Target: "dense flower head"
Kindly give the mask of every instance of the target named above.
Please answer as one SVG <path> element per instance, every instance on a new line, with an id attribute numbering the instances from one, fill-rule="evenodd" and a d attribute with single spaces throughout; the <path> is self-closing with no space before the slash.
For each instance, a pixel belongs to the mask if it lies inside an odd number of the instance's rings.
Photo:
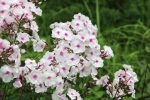
<path id="1" fill-rule="evenodd" d="M 15 79 L 14 83 L 13 84 L 15 88 L 20 88 L 22 85 L 22 80 L 19 78 L 21 77 L 25 78 L 27 83 L 29 83 L 35 88 L 35 92 L 37 93 L 46 92 L 49 87 L 54 88 L 56 88 L 56 92 L 54 92 L 53 97 L 58 96 L 58 98 L 67 98 L 67 95 L 72 100 L 76 99 L 81 100 L 80 94 L 75 90 L 67 87 L 65 86 L 71 84 L 64 80 L 67 79 L 72 81 L 76 81 L 76 77 L 79 73 L 79 77 L 93 76 L 91 77 L 93 77 L 97 75 L 97 70 L 102 67 L 103 67 L 104 63 L 103 65 L 104 60 L 101 55 L 101 49 L 96 38 L 97 29 L 96 25 L 93 25 L 89 19 L 89 18 L 79 13 L 75 15 L 73 20 L 71 22 L 61 23 L 55 23 L 51 25 L 52 31 L 52 37 L 55 38 L 55 44 L 56 46 L 52 52 L 48 51 L 41 57 L 39 61 L 35 60 L 37 59 L 32 59 L 28 58 L 24 61 L 24 65 L 22 67 L 21 60 L 21 55 L 22 45 L 30 41 L 33 43 L 33 48 L 34 52 L 42 52 L 44 49 L 46 45 L 45 41 L 39 38 L 39 36 L 35 33 L 39 30 L 36 23 L 32 21 L 31 23 L 31 27 L 30 28 L 28 22 L 23 25 L 24 28 L 29 28 L 33 31 L 33 36 L 32 36 L 25 32 L 18 32 L 16 36 L 16 43 L 19 43 L 17 44 L 12 44 L 10 45 L 9 41 L 1 39 L 0 41 L 1 45 L 0 46 L 2 51 L 11 47 L 13 52 L 12 52 L 8 58 L 11 61 L 15 61 L 15 64 L 11 67 L 6 65 L 1 67 L 1 76 L 4 82 L 9 82 Z M 30 11 L 34 12 L 36 9 L 32 3 L 27 3 L 30 5 L 25 5 L 30 8 Z M 113 52 L 109 49 L 104 50 L 107 52 L 108 58 L 112 57 Z M 63 91 L 67 89 L 68 93 L 67 92 L 64 96 Z M 24 6 L 24 2 L 20 7 Z"/>
<path id="2" fill-rule="evenodd" d="M 135 72 L 133 72 L 133 70 L 130 65 L 128 65 L 124 64 L 123 67 L 123 69 L 118 70 L 120 71 L 115 72 L 114 77 L 114 79 L 112 83 L 110 83 L 109 76 L 107 75 L 101 77 L 101 79 L 98 79 L 96 83 L 98 84 L 96 85 L 101 85 L 106 87 L 106 91 L 108 95 L 109 94 L 111 98 L 116 98 L 120 99 L 125 96 L 128 95 L 132 95 L 133 99 L 135 97 L 135 93 L 134 84 L 138 81 L 137 76 Z"/>
<path id="3" fill-rule="evenodd" d="M 33 13 L 37 15 L 41 15 L 42 10 L 41 12 L 40 8 L 36 7 L 34 3 L 30 2 L 29 2 L 26 0 L 0 0 L 0 28 L 5 28 L 5 26 L 12 24 L 18 24 L 16 23 L 20 20 L 32 20 L 34 19 L 33 14 Z"/>
<path id="4" fill-rule="evenodd" d="M 21 54 L 25 53 L 24 44 L 25 44 L 30 41 L 32 41 L 34 51 L 38 52 L 42 52 L 44 49 L 46 44 L 44 40 L 40 39 L 38 35 L 38 28 L 37 23 L 33 20 L 35 19 L 34 16 L 36 15 L 40 16 L 42 14 L 42 10 L 38 7 L 32 2 L 30 2 L 27 0 L 0 0 L 0 34 L 3 36 L 7 35 L 8 36 L 4 39 L 1 39 L 0 37 L 0 60 L 2 60 L 4 64 L 13 63 L 14 68 L 15 67 L 19 67 L 21 64 Z"/>

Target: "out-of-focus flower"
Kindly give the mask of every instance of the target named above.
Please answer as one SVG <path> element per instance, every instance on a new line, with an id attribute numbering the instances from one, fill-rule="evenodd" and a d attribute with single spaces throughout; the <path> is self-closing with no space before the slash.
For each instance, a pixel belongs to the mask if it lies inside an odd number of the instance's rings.
<path id="1" fill-rule="evenodd" d="M 30 39 L 28 38 L 30 38 L 29 34 L 25 33 L 18 33 L 17 36 L 16 40 L 20 42 L 25 43 L 29 41 Z"/>
<path id="2" fill-rule="evenodd" d="M 99 79 L 101 80 L 97 80 L 96 84 L 99 85 L 106 86 L 108 84 L 109 80 L 109 76 L 107 75 L 103 76 Z"/>
<path id="3" fill-rule="evenodd" d="M 70 44 L 71 44 L 71 49 L 72 49 L 74 53 L 81 53 L 85 51 L 85 44 L 81 41 L 77 39 L 73 40 L 72 40 Z"/>
<path id="4" fill-rule="evenodd" d="M 6 40 L 0 38 L 0 53 L 5 50 L 9 48 L 10 46 L 10 42 Z"/>
<path id="5" fill-rule="evenodd" d="M 105 49 L 101 50 L 101 57 L 104 58 L 109 59 L 114 56 L 114 54 L 112 50 L 109 46 L 104 46 L 103 48 Z"/>
<path id="6" fill-rule="evenodd" d="M 19 88 L 22 87 L 21 81 L 18 77 L 13 84 L 13 85 L 15 88 Z"/>
<path id="7" fill-rule="evenodd" d="M 101 85 L 106 87 L 106 91 L 108 95 L 112 98 L 115 98 L 120 99 L 125 96 L 130 95 L 134 98 L 135 96 L 135 91 L 134 86 L 137 81 L 138 81 L 136 73 L 134 72 L 133 71 L 130 65 L 128 65 L 124 64 L 123 67 L 125 69 L 120 69 L 119 71 L 115 72 L 114 79 L 112 83 L 110 83 L 109 78 L 109 77 L 110 76 L 106 75 L 100 78 L 102 79 L 96 81 L 97 85 Z"/>
<path id="8" fill-rule="evenodd" d="M 33 70 L 31 73 L 26 76 L 27 83 L 28 82 L 29 82 L 33 84 L 39 84 L 43 82 L 43 77 L 41 72 L 36 70 Z"/>
<path id="9" fill-rule="evenodd" d="M 68 91 L 67 95 L 69 96 L 71 100 L 77 100 L 75 99 L 79 100 L 83 100 L 82 99 L 80 96 L 80 95 L 76 90 L 69 88 Z"/>
<path id="10" fill-rule="evenodd" d="M 27 67 L 32 70 L 34 70 L 38 67 L 36 61 L 35 60 L 27 59 L 25 61 L 25 67 Z"/>
<path id="11" fill-rule="evenodd" d="M 35 92 L 38 93 L 43 93 L 47 91 L 47 87 L 43 84 L 36 84 L 35 87 Z"/>
<path id="12" fill-rule="evenodd" d="M 67 64 L 70 66 L 77 65 L 78 64 L 80 60 L 78 55 L 74 54 L 68 54 L 67 60 Z"/>
<path id="13" fill-rule="evenodd" d="M 13 68 L 7 65 L 5 65 L 1 67 L 0 70 L 0 76 L 5 83 L 7 83 L 11 81 L 11 79 L 12 81 L 14 77 L 13 76 Z"/>
<path id="14" fill-rule="evenodd" d="M 44 40 L 33 40 L 33 48 L 35 52 L 42 52 L 46 45 L 46 44 Z"/>
<path id="15" fill-rule="evenodd" d="M 13 48 L 13 53 L 7 58 L 11 61 L 15 61 L 15 66 L 13 67 L 19 67 L 21 63 L 21 54 L 20 49 L 18 45 L 11 45 L 12 50 Z"/>

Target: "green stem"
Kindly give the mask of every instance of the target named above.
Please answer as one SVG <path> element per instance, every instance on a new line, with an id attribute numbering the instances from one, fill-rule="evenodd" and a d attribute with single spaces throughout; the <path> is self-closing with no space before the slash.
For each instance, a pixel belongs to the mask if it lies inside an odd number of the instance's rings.
<path id="1" fill-rule="evenodd" d="M 100 14 L 99 5 L 100 1 L 99 3 L 100 0 L 95 0 L 96 4 L 96 21 L 98 29 L 97 38 L 99 43 L 103 45 L 104 44 L 104 40 L 101 33 L 100 24 Z"/>
<path id="2" fill-rule="evenodd" d="M 98 31 L 100 34 L 100 19 L 99 6 L 99 0 L 96 0 L 96 17 L 97 21 Z"/>
<path id="3" fill-rule="evenodd" d="M 148 65 L 147 65 L 144 72 L 144 78 L 143 87 L 141 91 L 141 95 L 142 93 L 141 97 L 143 98 L 144 96 L 144 92 L 146 84 L 146 78 L 148 67 Z"/>
<path id="4" fill-rule="evenodd" d="M 86 0 L 83 0 L 83 2 L 88 12 L 91 19 L 93 19 L 92 13 L 90 7 L 89 8 L 88 4 Z"/>

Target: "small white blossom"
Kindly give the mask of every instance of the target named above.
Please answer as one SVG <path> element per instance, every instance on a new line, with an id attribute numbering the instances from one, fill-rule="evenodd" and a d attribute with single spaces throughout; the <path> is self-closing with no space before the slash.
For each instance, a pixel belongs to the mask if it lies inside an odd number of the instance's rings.
<path id="1" fill-rule="evenodd" d="M 10 46 L 10 42 L 6 40 L 0 38 L 0 53 L 4 50 L 8 49 Z"/>
<path id="2" fill-rule="evenodd" d="M 103 46 L 104 50 L 101 50 L 101 57 L 108 59 L 109 59 L 114 56 L 112 49 L 108 46 L 104 46 L 104 48 Z"/>
<path id="3" fill-rule="evenodd" d="M 12 45 L 11 48 L 13 49 L 13 53 L 7 58 L 11 61 L 15 61 L 15 66 L 13 67 L 19 67 L 21 63 L 21 54 L 20 49 L 18 45 Z"/>
<path id="4" fill-rule="evenodd" d="M 44 49 L 46 45 L 45 41 L 41 40 L 33 40 L 33 48 L 35 52 L 42 52 Z"/>
<path id="5" fill-rule="evenodd" d="M 50 87 L 48 86 L 52 86 L 56 84 L 56 75 L 53 71 L 47 70 L 49 71 L 45 71 L 43 75 L 44 75 L 44 78 L 45 82 L 44 80 L 45 86 Z"/>
<path id="6" fill-rule="evenodd" d="M 13 85 L 15 88 L 19 88 L 23 86 L 22 85 L 20 79 L 17 78 L 13 84 Z"/>
<path id="7" fill-rule="evenodd" d="M 77 39 L 73 40 L 72 40 L 70 44 L 71 44 L 71 47 L 70 47 L 73 51 L 75 53 L 81 53 L 85 51 L 85 44 L 81 41 Z"/>
<path id="8" fill-rule="evenodd" d="M 54 59 L 54 53 L 47 51 L 43 57 L 42 59 L 46 61 L 44 62 L 47 62 L 47 64 L 51 64 Z"/>
<path id="9" fill-rule="evenodd" d="M 37 68 L 37 64 L 35 60 L 27 59 L 25 61 L 25 66 L 32 70 L 35 70 Z"/>
<path id="10" fill-rule="evenodd" d="M 13 81 L 13 71 L 12 67 L 8 66 L 9 65 L 5 65 L 1 67 L 0 70 L 0 77 L 2 78 L 3 82 L 7 83 L 11 81 L 12 79 Z"/>
<path id="11" fill-rule="evenodd" d="M 99 85 L 106 86 L 107 85 L 109 80 L 109 76 L 107 75 L 103 76 L 99 79 L 101 80 L 97 80 L 96 84 Z"/>
<path id="12" fill-rule="evenodd" d="M 47 91 L 47 86 L 46 88 L 44 84 L 36 84 L 35 87 L 35 92 L 38 93 L 43 93 Z"/>
<path id="13" fill-rule="evenodd" d="M 20 42 L 25 43 L 29 41 L 30 39 L 30 35 L 26 33 L 18 33 L 17 36 L 16 40 Z"/>
<path id="14" fill-rule="evenodd" d="M 67 95 L 69 96 L 71 100 L 77 100 L 75 99 L 79 100 L 83 100 L 82 99 L 80 95 L 76 90 L 69 88 L 68 91 Z"/>
<path id="15" fill-rule="evenodd" d="M 30 24 L 32 25 L 30 27 L 32 31 L 37 32 L 38 32 L 38 26 L 36 22 L 34 21 L 33 20 Z"/>
<path id="16" fill-rule="evenodd" d="M 93 57 L 91 61 L 91 62 L 96 68 L 101 67 L 103 67 L 104 63 L 103 65 L 103 59 L 102 59 L 99 57 Z"/>
<path id="17" fill-rule="evenodd" d="M 28 83 L 29 82 L 33 84 L 39 84 L 43 82 L 43 77 L 41 72 L 36 70 L 32 70 L 34 71 L 30 71 L 32 72 L 26 76 L 25 77 Z"/>
<path id="18" fill-rule="evenodd" d="M 74 54 L 69 54 L 67 58 L 67 64 L 70 66 L 77 65 L 79 63 L 80 59 L 78 55 Z"/>

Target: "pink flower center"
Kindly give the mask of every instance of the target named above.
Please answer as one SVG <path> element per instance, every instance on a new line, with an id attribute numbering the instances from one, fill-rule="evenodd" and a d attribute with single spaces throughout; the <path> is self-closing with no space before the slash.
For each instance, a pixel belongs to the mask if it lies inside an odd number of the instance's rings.
<path id="1" fill-rule="evenodd" d="M 67 33 L 64 34 L 67 38 L 68 34 Z"/>
<path id="2" fill-rule="evenodd" d="M 77 44 L 76 47 L 79 48 L 80 48 L 80 44 Z"/>
<path id="3" fill-rule="evenodd" d="M 0 13 L 3 14 L 4 14 L 5 10 L 1 10 Z"/>
<path id="4" fill-rule="evenodd" d="M 51 76 L 48 76 L 47 79 L 50 80 L 51 78 Z"/>
<path id="5" fill-rule="evenodd" d="M 37 79 L 39 77 L 37 75 L 33 75 L 33 79 Z"/>
<path id="6" fill-rule="evenodd" d="M 4 48 L 3 47 L 3 43 L 1 41 L 0 43 L 0 49 Z"/>
<path id="7" fill-rule="evenodd" d="M 16 58 L 17 60 L 19 57 L 19 55 L 17 55 Z"/>
<path id="8" fill-rule="evenodd" d="M 7 4 L 5 2 L 1 2 L 1 3 L 3 6 Z"/>
<path id="9" fill-rule="evenodd" d="M 78 16 L 78 19 L 82 18 L 80 17 L 82 16 Z"/>
<path id="10" fill-rule="evenodd" d="M 85 39 L 82 35 L 81 39 L 84 40 Z"/>
<path id="11" fill-rule="evenodd" d="M 90 42 L 93 42 L 93 39 L 89 39 Z"/>
<path id="12" fill-rule="evenodd" d="M 69 60 L 73 61 L 76 59 L 72 58 Z"/>
<path id="13" fill-rule="evenodd" d="M 60 33 L 58 30 L 57 32 L 58 36 Z"/>
<path id="14" fill-rule="evenodd" d="M 20 79 L 18 77 L 16 80 L 17 83 L 20 83 Z"/>
<path id="15" fill-rule="evenodd" d="M 44 48 L 44 46 L 45 45 L 41 44 L 41 48 Z"/>
<path id="16" fill-rule="evenodd" d="M 48 60 L 51 60 L 52 58 L 52 56 L 50 56 L 49 55 Z"/>
<path id="17" fill-rule="evenodd" d="M 41 84 L 39 84 L 39 87 L 42 88 L 44 86 Z"/>
<path id="18" fill-rule="evenodd" d="M 61 50 L 60 55 L 63 56 L 64 56 L 64 54 Z"/>
<path id="19" fill-rule="evenodd" d="M 10 71 L 6 71 L 5 74 L 9 75 L 10 73 Z"/>
<path id="20" fill-rule="evenodd" d="M 94 35 L 97 33 L 95 32 L 91 33 Z"/>
<path id="21" fill-rule="evenodd" d="M 76 26 L 79 26 L 79 23 L 76 23 Z"/>
<path id="22" fill-rule="evenodd" d="M 74 95 L 72 92 L 71 95 Z"/>
<path id="23" fill-rule="evenodd" d="M 88 24 L 84 23 L 84 26 L 87 27 L 87 25 Z"/>
<path id="24" fill-rule="evenodd" d="M 61 70 L 66 71 L 66 68 L 64 67 L 61 68 L 63 69 Z"/>
<path id="25" fill-rule="evenodd" d="M 96 60 L 96 64 L 97 63 L 100 61 Z"/>
<path id="26" fill-rule="evenodd" d="M 24 40 L 24 37 L 21 37 L 21 40 Z"/>

